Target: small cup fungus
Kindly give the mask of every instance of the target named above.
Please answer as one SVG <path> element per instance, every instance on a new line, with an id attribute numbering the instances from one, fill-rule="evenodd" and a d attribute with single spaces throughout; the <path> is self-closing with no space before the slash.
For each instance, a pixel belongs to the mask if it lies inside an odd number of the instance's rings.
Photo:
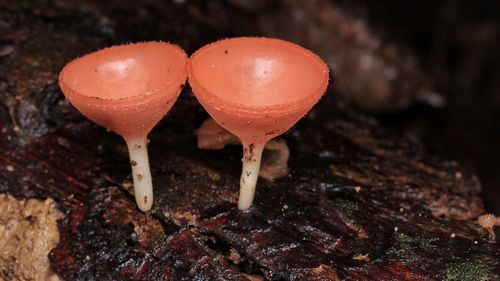
<path id="1" fill-rule="evenodd" d="M 478 223 L 481 227 L 486 228 L 489 233 L 490 238 L 493 240 L 496 238 L 494 227 L 500 225 L 500 217 L 496 217 L 495 215 L 491 214 L 486 214 L 479 216 L 477 220 Z"/>
<path id="2" fill-rule="evenodd" d="M 266 38 L 249 38 L 245 37 L 222 40 L 202 47 L 191 57 L 188 68 L 189 82 L 197 98 L 215 121 L 239 138 L 243 145 L 243 161 L 238 208 L 242 210 L 250 208 L 252 204 L 259 172 L 262 152 L 266 142 L 288 130 L 316 104 L 328 86 L 328 69 L 325 63 L 315 54 L 295 44 L 281 40 Z"/>
<path id="3" fill-rule="evenodd" d="M 126 142 L 129 152 L 134 184 L 134 193 L 138 207 L 143 211 L 147 211 L 151 209 L 153 201 L 153 190 L 147 150 L 147 135 L 152 129 L 171 108 L 176 100 L 186 79 L 187 56 L 183 50 L 174 45 L 162 42 L 147 42 L 141 43 L 110 47 L 84 56 L 76 59 L 67 64 L 59 75 L 59 82 L 62 90 L 68 100 L 84 115 L 96 123 L 122 136 Z"/>

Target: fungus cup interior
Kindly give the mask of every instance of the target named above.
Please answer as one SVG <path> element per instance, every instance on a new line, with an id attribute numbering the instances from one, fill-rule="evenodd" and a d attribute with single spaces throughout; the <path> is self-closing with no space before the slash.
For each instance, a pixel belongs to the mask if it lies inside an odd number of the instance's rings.
<path id="1" fill-rule="evenodd" d="M 60 85 L 66 97 L 80 112 L 95 122 L 125 137 L 133 137 L 147 134 L 152 128 L 170 109 L 175 101 L 186 78 L 186 71 L 187 57 L 184 51 L 175 45 L 162 42 L 149 42 L 109 47 L 78 58 L 66 65 L 60 75 Z"/>
<path id="2" fill-rule="evenodd" d="M 152 182 L 147 151 L 147 135 L 151 130 L 172 107 L 179 94 L 187 76 L 187 56 L 183 50 L 174 45 L 162 42 L 147 42 L 109 47 L 73 60 L 64 67 L 59 77 L 59 83 L 63 92 L 68 100 L 84 115 L 96 123 L 122 136 L 128 145 L 134 183 L 134 191 L 137 204 L 141 210 L 146 211 L 151 208 L 153 200 Z"/>
<path id="3" fill-rule="evenodd" d="M 243 170 L 240 185 L 240 194 L 239 209 L 246 209 L 251 206 L 260 163 L 260 155 L 266 142 L 274 137 L 283 133 L 291 127 L 312 108 L 325 91 L 328 84 L 328 67 L 319 57 L 310 51 L 295 44 L 277 39 L 244 37 L 221 40 L 203 47 L 193 54 L 188 65 L 189 82 L 198 100 L 217 123 L 240 138 L 244 147 Z M 248 191 L 251 195 L 241 197 Z"/>
<path id="4" fill-rule="evenodd" d="M 319 57 L 308 50 L 289 42 L 277 39 L 265 38 L 249 38 L 245 37 L 221 40 L 205 46 L 197 51 L 190 59 L 189 68 L 189 81 L 196 96 L 205 108 L 219 124 L 242 139 L 257 142 L 266 141 L 284 132 L 296 123 L 319 99 L 326 89 L 328 82 L 328 69 L 326 65 Z"/>

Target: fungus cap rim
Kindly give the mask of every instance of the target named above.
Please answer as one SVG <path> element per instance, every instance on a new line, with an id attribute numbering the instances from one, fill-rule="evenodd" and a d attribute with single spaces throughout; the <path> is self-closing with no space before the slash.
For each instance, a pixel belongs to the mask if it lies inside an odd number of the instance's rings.
<path id="1" fill-rule="evenodd" d="M 180 84 L 180 89 L 185 84 L 187 76 L 187 70 L 188 58 L 186 53 L 183 49 L 176 45 L 171 43 L 160 41 L 149 41 L 145 42 L 140 42 L 117 45 L 109 46 L 93 52 L 88 53 L 72 60 L 65 65 L 60 73 L 58 78 L 60 87 L 70 91 L 70 93 L 77 96 L 82 99 L 85 99 L 89 101 L 95 101 L 112 103 L 140 101 L 142 99 L 153 96 L 172 85 Z M 117 48 L 124 48 L 141 45 L 154 45 L 162 45 L 177 53 L 181 56 L 184 62 L 183 67 L 175 77 L 170 81 L 161 84 L 157 87 L 146 91 L 138 95 L 116 98 L 107 98 L 84 94 L 68 84 L 65 80 L 68 69 L 72 67 L 75 62 L 83 60 L 95 54 L 101 54 Z M 177 88 L 173 95 L 177 94 L 178 90 Z"/>
<path id="2" fill-rule="evenodd" d="M 204 96 L 203 100 L 218 108 L 224 109 L 224 111 L 232 112 L 236 114 L 254 115 L 269 114 L 284 114 L 296 112 L 308 107 L 312 107 L 319 98 L 318 97 L 324 94 L 329 83 L 329 69 L 325 62 L 317 55 L 311 51 L 297 44 L 280 39 L 265 37 L 236 37 L 232 38 L 227 38 L 216 41 L 206 45 L 197 50 L 189 59 L 187 69 L 189 83 L 193 89 L 195 96 Z M 317 87 L 309 94 L 305 97 L 288 102 L 269 105 L 249 105 L 238 103 L 220 96 L 207 89 L 195 76 L 193 72 L 193 61 L 202 53 L 207 50 L 217 47 L 222 43 L 243 41 L 255 42 L 255 40 L 262 42 L 283 46 L 287 48 L 291 48 L 309 57 L 319 68 L 323 70 L 320 75 L 322 75 L 320 82 Z"/>

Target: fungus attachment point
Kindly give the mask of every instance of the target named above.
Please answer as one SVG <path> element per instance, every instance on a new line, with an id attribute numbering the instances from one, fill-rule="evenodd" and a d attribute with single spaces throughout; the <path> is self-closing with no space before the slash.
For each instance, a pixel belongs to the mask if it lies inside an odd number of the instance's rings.
<path id="1" fill-rule="evenodd" d="M 244 210 L 251 207 L 259 172 L 262 151 L 267 141 L 283 133 L 291 127 L 312 108 L 325 91 L 328 84 L 328 68 L 320 58 L 311 52 L 295 44 L 281 40 L 266 38 L 249 38 L 244 37 L 223 40 L 207 45 L 200 49 L 191 57 L 188 69 L 190 84 L 197 98 L 214 120 L 241 140 L 244 149 L 243 168 L 240 183 L 240 196 L 238 204 L 239 209 Z"/>
<path id="2" fill-rule="evenodd" d="M 289 156 L 289 150 L 285 141 L 283 140 L 272 139 L 266 143 L 263 154 L 259 172 L 259 176 L 269 181 L 273 181 L 278 178 L 285 176 L 289 174 L 288 162 Z M 197 131 L 198 145 L 198 149 L 223 149 L 226 145 L 233 144 L 237 145 L 241 144 L 240 140 L 234 135 L 216 123 L 212 118 L 205 120 Z"/>
<path id="3" fill-rule="evenodd" d="M 84 56 L 76 59 L 66 65 L 59 76 L 59 83 L 66 98 L 84 115 L 96 123 L 122 136 L 126 142 L 129 152 L 134 184 L 134 193 L 138 207 L 143 211 L 147 211 L 151 209 L 153 201 L 153 190 L 147 150 L 147 136 L 152 129 L 171 108 L 178 96 L 182 85 L 186 79 L 187 56 L 183 50 L 174 45 L 162 42 L 147 42 L 141 43 L 110 47 Z"/>

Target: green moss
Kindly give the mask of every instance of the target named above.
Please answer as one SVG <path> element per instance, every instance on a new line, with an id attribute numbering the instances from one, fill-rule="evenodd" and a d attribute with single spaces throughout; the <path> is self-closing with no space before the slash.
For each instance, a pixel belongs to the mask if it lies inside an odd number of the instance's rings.
<path id="1" fill-rule="evenodd" d="M 391 247 L 388 251 L 389 254 L 394 255 L 399 259 L 405 264 L 412 264 L 416 262 L 418 257 L 414 254 L 413 250 L 409 244 L 399 244 L 399 245 Z"/>
<path id="2" fill-rule="evenodd" d="M 395 236 L 396 242 L 393 247 L 388 250 L 388 253 L 394 255 L 404 263 L 408 265 L 417 262 L 418 258 L 414 251 L 416 250 L 431 251 L 435 248 L 435 244 L 440 238 L 429 238 L 417 236 L 413 237 L 407 235 L 403 233 L 399 233 Z"/>
<path id="3" fill-rule="evenodd" d="M 333 201 L 333 205 L 338 209 L 339 209 L 348 215 L 351 215 L 360 210 L 360 207 L 357 201 L 351 201 L 344 199 L 337 198 Z"/>
<path id="4" fill-rule="evenodd" d="M 435 243 L 440 239 L 438 238 L 430 238 L 417 236 L 413 237 L 411 237 L 403 233 L 399 233 L 399 234 L 396 238 L 399 242 L 407 244 L 412 245 L 426 251 L 430 251 L 435 248 Z"/>
<path id="5" fill-rule="evenodd" d="M 484 263 L 479 260 L 473 260 L 475 261 L 470 261 L 459 263 L 454 264 L 450 266 L 447 270 L 446 277 L 446 281 L 453 281 L 457 280 L 462 281 L 483 281 L 490 280 L 489 276 L 491 269 L 488 265 Z"/>

